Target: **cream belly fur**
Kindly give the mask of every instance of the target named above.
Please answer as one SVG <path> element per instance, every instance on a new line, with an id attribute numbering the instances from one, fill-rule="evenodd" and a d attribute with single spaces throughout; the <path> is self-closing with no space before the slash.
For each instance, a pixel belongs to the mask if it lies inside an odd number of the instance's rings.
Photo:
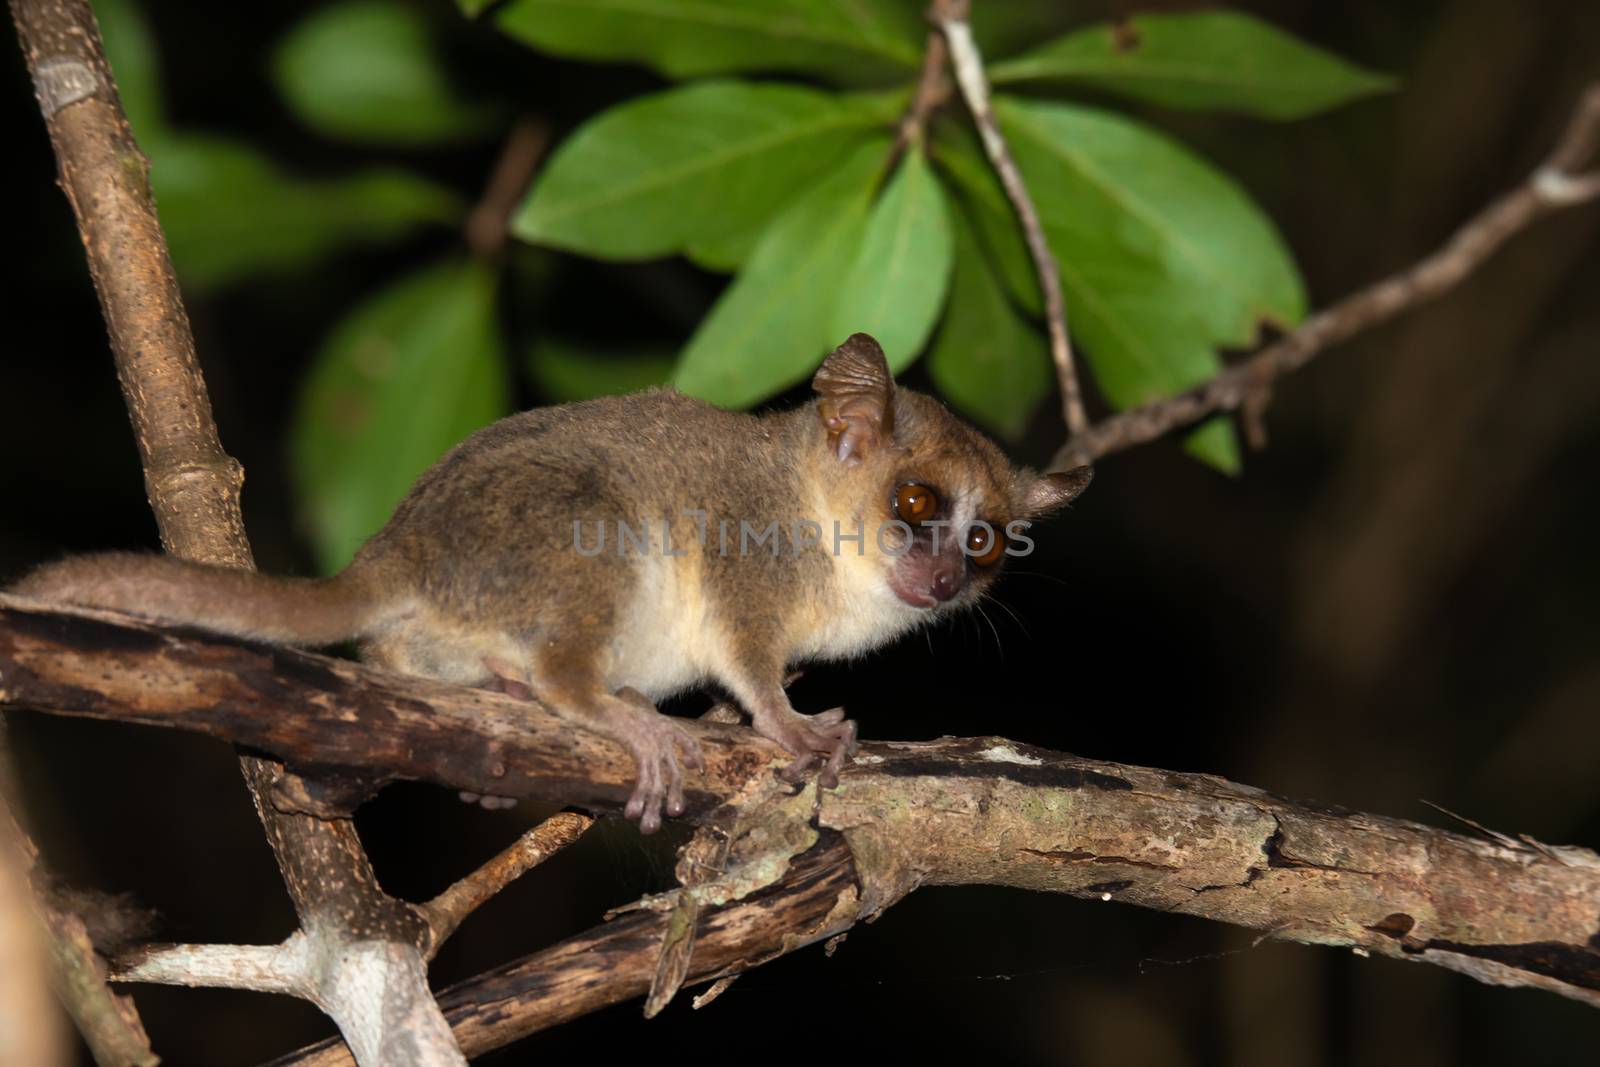
<path id="1" fill-rule="evenodd" d="M 716 659 L 724 642 L 713 629 L 696 556 L 667 556 L 658 540 L 653 539 L 648 551 L 631 561 L 636 568 L 635 608 L 610 643 L 605 677 L 611 690 L 631 685 L 655 702 L 700 684 L 715 673 Z"/>
<path id="2" fill-rule="evenodd" d="M 635 558 L 638 606 L 610 643 L 606 677 L 611 689 L 631 686 L 657 702 L 712 680 L 735 692 L 741 689 L 739 673 L 726 659 L 735 622 L 716 617 L 704 595 L 698 556 L 668 557 L 654 539 L 648 552 Z M 911 607 L 896 597 L 885 581 L 885 560 L 871 541 L 860 555 L 848 540 L 836 556 L 832 551 L 830 518 L 822 547 L 832 562 L 832 589 L 820 599 L 819 610 L 801 629 L 791 662 L 847 659 L 861 655 L 926 622 L 935 613 Z M 841 521 L 840 528 L 848 534 L 855 526 Z"/>

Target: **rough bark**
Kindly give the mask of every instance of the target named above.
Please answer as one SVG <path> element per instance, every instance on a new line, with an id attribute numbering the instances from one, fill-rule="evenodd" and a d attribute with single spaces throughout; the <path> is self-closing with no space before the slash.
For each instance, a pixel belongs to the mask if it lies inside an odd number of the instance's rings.
<path id="1" fill-rule="evenodd" d="M 11 0 L 12 12 L 57 160 L 60 184 L 72 206 L 107 327 L 115 362 L 143 464 L 147 491 L 166 550 L 185 559 L 244 567 L 254 565 L 238 508 L 243 469 L 221 447 L 191 332 L 149 184 L 149 162 L 137 145 L 124 115 L 91 8 L 85 0 Z M 413 909 L 380 893 L 352 825 L 346 820 L 326 820 L 276 810 L 265 800 L 285 774 L 281 767 L 245 757 L 242 769 L 304 930 L 355 947 L 374 940 L 392 942 L 414 956 L 416 976 L 361 983 L 372 993 L 433 1006 L 420 972 L 425 924 Z M 355 1010 L 344 997 L 329 999 L 347 1012 L 340 1026 L 371 1025 L 379 1013 Z M 333 966 L 325 975 L 331 988 L 359 980 L 353 969 Z M 427 1058 L 402 1062 L 462 1063 L 445 1049 Z M 434 1041 L 450 1041 L 433 1010 Z M 407 1009 L 407 1017 L 429 1015 Z"/>
<path id="2" fill-rule="evenodd" d="M 12 0 L 11 8 L 57 160 L 60 186 L 71 204 L 106 324 L 144 469 L 147 491 L 166 549 L 176 556 L 238 566 L 250 566 L 251 554 L 237 512 L 243 468 L 220 447 L 191 331 L 149 186 L 149 162 L 134 139 L 123 112 L 89 4 L 83 0 Z"/>
<path id="3" fill-rule="evenodd" d="M 461 1047 L 469 1057 L 482 1054 L 548 1028 L 645 993 L 650 988 L 672 916 L 638 910 L 543 951 L 485 973 L 441 992 L 438 999 Z M 853 922 L 858 887 L 849 849 L 838 835 L 831 835 L 795 860 L 781 883 L 704 914 L 694 945 L 692 981 L 710 981 L 842 932 Z M 349 1052 L 334 1038 L 273 1061 L 269 1067 L 349 1067 Z"/>
<path id="4" fill-rule="evenodd" d="M 773 772 L 785 762 L 780 750 L 743 729 L 692 721 L 707 756 L 707 772 L 691 778 L 690 810 L 706 837 L 680 864 L 681 891 L 639 905 L 675 913 L 704 908 L 687 980 L 705 978 L 732 965 L 702 947 L 718 908 L 783 889 L 803 866 L 797 859 L 835 831 L 848 847 L 858 895 L 823 928 L 794 926 L 775 909 L 738 960 L 747 967 L 770 955 L 772 943 L 795 948 L 880 911 L 923 884 L 996 884 L 1127 903 L 1242 925 L 1274 937 L 1447 966 L 1490 983 L 1539 987 L 1600 1006 L 1600 858 L 1590 851 L 1504 837 L 1480 839 L 1401 820 L 1299 803 L 1214 777 L 1085 760 L 996 738 L 867 744 L 836 790 L 791 792 Z M 358 777 L 423 779 L 458 789 L 555 799 L 613 811 L 625 800 L 634 769 L 626 752 L 533 702 L 378 671 L 305 653 L 161 629 L 103 613 L 41 609 L 12 600 L 0 605 L 0 704 L 198 730 Z M 638 966 L 654 973 L 661 945 L 644 937 Z M 639 983 L 613 966 L 615 980 L 635 992 Z"/>

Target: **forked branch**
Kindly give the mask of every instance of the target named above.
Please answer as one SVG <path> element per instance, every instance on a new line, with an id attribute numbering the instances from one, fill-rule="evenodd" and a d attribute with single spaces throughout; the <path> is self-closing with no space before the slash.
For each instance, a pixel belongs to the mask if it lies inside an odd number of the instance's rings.
<path id="1" fill-rule="evenodd" d="M 164 547 L 174 555 L 203 562 L 248 567 L 253 563 L 238 508 L 243 469 L 221 447 L 188 321 L 149 184 L 149 163 L 131 134 L 88 0 L 12 0 L 11 9 L 58 165 L 60 184 L 72 206 L 106 324 Z M 241 767 L 311 950 L 322 961 L 313 998 L 333 1015 L 363 1063 L 442 1067 L 463 1063 L 427 987 L 420 953 L 426 926 L 413 908 L 381 892 L 350 819 L 326 819 L 278 810 L 267 797 L 290 779 L 280 766 L 245 756 Z"/>
<path id="2" fill-rule="evenodd" d="M 1217 778 L 1087 760 L 994 738 L 867 744 L 836 790 L 795 792 L 777 776 L 785 754 L 746 729 L 688 721 L 706 754 L 707 771 L 690 782 L 689 806 L 711 850 L 710 879 L 679 873 L 702 917 L 685 977 L 692 982 L 759 963 L 774 950 L 838 933 L 924 884 L 998 884 L 1129 903 L 1251 927 L 1276 937 L 1443 965 L 1491 983 L 1538 986 L 1600 1007 L 1600 858 L 1588 850 L 1464 836 L 1407 821 L 1302 805 Z M 182 633 L 104 613 L 48 609 L 15 600 L 0 601 L 0 705 L 184 728 L 248 744 L 291 762 L 348 770 L 373 779 L 402 776 L 474 791 L 575 801 L 598 810 L 618 810 L 630 791 L 633 767 L 627 752 L 538 704 L 302 653 Z M 495 972 L 452 1003 L 474 1017 L 496 1016 L 509 1028 L 568 1009 L 559 968 L 534 972 L 531 964 Z M 738 912 L 743 947 L 711 953 L 703 942 L 724 921 L 721 910 L 793 892 L 837 833 L 847 848 L 850 873 L 819 918 L 787 919 L 779 909 Z M 650 960 L 644 977 L 620 964 L 577 1000 L 611 1003 L 652 984 L 660 943 L 622 940 Z M 640 904 L 669 922 L 684 897 L 669 894 Z M 584 968 L 570 943 L 536 959 Z M 520 1015 L 511 1007 L 526 995 L 533 1005 Z M 618 928 L 604 927 L 587 938 L 605 940 Z"/>

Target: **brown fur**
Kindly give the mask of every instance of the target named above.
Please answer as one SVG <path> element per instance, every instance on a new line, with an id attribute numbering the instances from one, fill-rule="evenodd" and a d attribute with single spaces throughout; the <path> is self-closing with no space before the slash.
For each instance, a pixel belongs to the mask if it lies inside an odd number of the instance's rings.
<path id="1" fill-rule="evenodd" d="M 679 752 L 691 766 L 698 756 L 688 735 L 635 698 L 613 695 L 626 685 L 654 700 L 709 679 L 722 683 L 751 714 L 758 730 L 796 752 L 795 774 L 824 762 L 824 780 L 832 778 L 854 744 L 854 726 L 839 715 L 801 717 L 782 692 L 784 673 L 797 659 L 851 656 L 977 598 L 998 570 L 967 566 L 965 588 L 935 609 L 919 610 L 887 590 L 890 575 L 915 583 L 929 556 L 916 550 L 898 559 L 879 550 L 872 531 L 892 518 L 895 490 L 908 481 L 935 487 L 954 516 L 985 519 L 998 528 L 1076 495 L 1011 465 L 992 443 L 925 396 L 894 389 L 876 342 L 857 334 L 819 372 L 820 402 L 763 416 L 726 412 L 666 389 L 530 411 L 497 422 L 462 442 L 421 477 L 386 524 L 337 578 L 291 580 L 126 553 L 80 557 L 42 568 L 15 587 L 22 594 L 137 613 L 273 642 L 318 645 L 359 638 L 364 659 L 400 671 L 464 683 L 531 690 L 629 746 L 640 764 L 640 784 L 628 810 L 653 829 L 664 801 L 670 813 L 683 808 Z M 776 520 L 781 538 L 805 518 L 824 528 L 821 547 L 741 552 L 741 519 L 757 530 Z M 832 522 L 866 527 L 865 546 L 832 553 Z M 618 554 L 618 524 L 637 530 L 648 520 L 649 551 Z M 576 545 L 593 546 L 600 522 L 605 526 L 605 551 L 585 556 Z M 699 521 L 684 509 L 705 511 L 704 544 Z M 730 552 L 720 551 L 726 521 Z"/>

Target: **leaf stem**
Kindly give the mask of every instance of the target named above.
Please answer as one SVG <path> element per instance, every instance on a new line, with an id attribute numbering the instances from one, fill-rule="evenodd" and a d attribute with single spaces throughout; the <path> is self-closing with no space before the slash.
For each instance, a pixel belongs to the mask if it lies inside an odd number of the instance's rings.
<path id="1" fill-rule="evenodd" d="M 547 125 L 534 119 L 522 118 L 513 124 L 481 198 L 468 215 L 464 231 L 467 244 L 479 259 L 491 258 L 503 248 L 507 239 L 509 222 L 549 145 L 550 131 Z"/>

